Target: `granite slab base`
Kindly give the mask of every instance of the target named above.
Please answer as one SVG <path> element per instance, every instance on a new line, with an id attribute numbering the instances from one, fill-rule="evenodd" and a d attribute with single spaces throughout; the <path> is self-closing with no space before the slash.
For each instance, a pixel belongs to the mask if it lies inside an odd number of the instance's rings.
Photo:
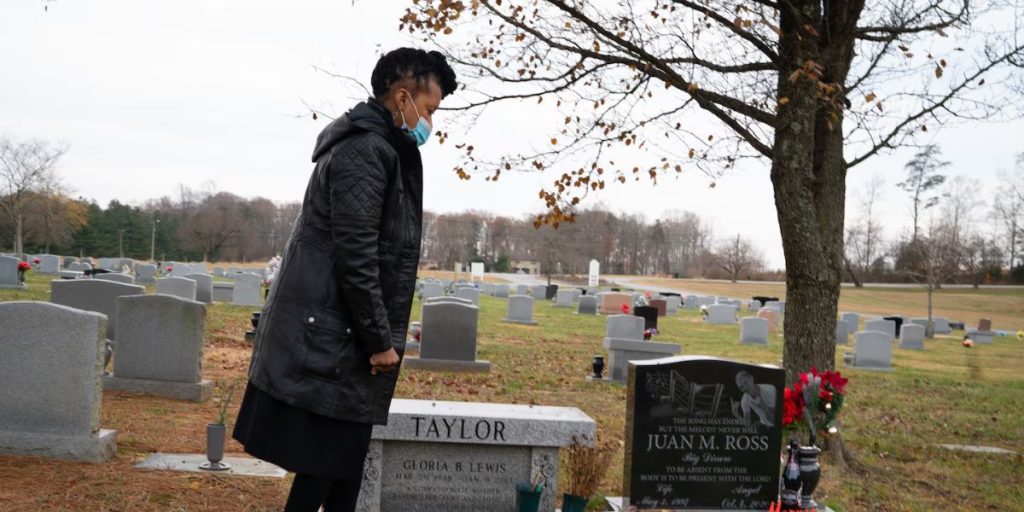
<path id="1" fill-rule="evenodd" d="M 623 504 L 624 502 L 624 497 L 606 497 L 605 499 L 608 506 L 605 510 L 613 512 L 624 512 Z M 716 509 L 712 510 L 708 509 L 685 509 L 689 512 L 729 512 L 724 509 Z M 829 507 L 820 505 L 816 512 L 835 512 Z"/>
<path id="2" fill-rule="evenodd" d="M 521 321 L 504 318 L 501 322 L 510 323 L 524 325 L 529 325 L 534 326 L 539 324 L 535 321 Z"/>
<path id="3" fill-rule="evenodd" d="M 984 454 L 1009 455 L 1016 455 L 1016 452 L 1009 450 L 997 447 L 971 445 L 951 444 L 939 444 L 938 446 L 951 451 L 961 451 Z"/>
<path id="4" fill-rule="evenodd" d="M 468 361 L 437 359 L 426 359 L 415 357 L 417 358 L 403 358 L 402 365 L 407 368 L 429 371 L 470 372 L 486 373 L 490 372 L 491 365 L 489 361 Z"/>
<path id="5" fill-rule="evenodd" d="M 15 284 L 16 285 L 6 284 L 0 284 L 0 289 L 27 289 L 27 286 L 23 285 L 19 285 Z"/>
<path id="6" fill-rule="evenodd" d="M 846 365 L 847 368 L 851 368 L 860 370 L 864 370 L 878 372 L 890 372 L 894 371 L 894 367 L 873 367 L 850 365 Z"/>
<path id="7" fill-rule="evenodd" d="M 420 342 L 410 341 L 406 341 L 405 353 L 409 353 L 411 352 L 415 353 L 419 353 L 421 347 Z"/>
<path id="8" fill-rule="evenodd" d="M 213 384 L 210 380 L 203 380 L 197 383 L 187 383 L 142 379 L 126 378 L 109 375 L 104 375 L 103 380 L 104 390 L 144 394 L 179 400 L 198 402 L 204 402 L 212 396 Z"/>
<path id="9" fill-rule="evenodd" d="M 237 476 L 283 478 L 287 475 L 287 471 L 273 464 L 257 459 L 245 457 L 225 457 L 222 462 L 229 464 L 231 468 L 223 471 L 208 471 L 200 469 L 200 465 L 208 461 L 205 454 L 173 454 L 155 453 L 134 466 L 138 469 L 145 469 L 188 472 Z"/>
<path id="10" fill-rule="evenodd" d="M 67 436 L 36 433 L 14 432 L 0 432 L 0 455 L 17 455 L 50 458 L 81 462 L 100 463 L 111 459 L 116 453 L 116 430 L 101 429 L 95 434 L 88 436 Z"/>
<path id="11" fill-rule="evenodd" d="M 613 384 L 622 384 L 622 382 L 619 382 L 607 377 L 597 378 L 591 375 L 586 378 L 588 382 L 595 382 Z"/>

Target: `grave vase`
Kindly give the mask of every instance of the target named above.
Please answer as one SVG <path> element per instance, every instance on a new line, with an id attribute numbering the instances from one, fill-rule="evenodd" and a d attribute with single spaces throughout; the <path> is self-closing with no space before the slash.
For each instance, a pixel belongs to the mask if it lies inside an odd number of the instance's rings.
<path id="1" fill-rule="evenodd" d="M 593 373 L 592 378 L 597 379 L 602 379 L 605 366 L 604 357 L 599 355 L 595 355 L 593 359 L 592 366 Z"/>
<path id="2" fill-rule="evenodd" d="M 815 511 L 819 510 L 819 506 L 813 498 L 813 493 L 820 481 L 821 471 L 819 460 L 821 449 L 814 445 L 810 446 L 801 446 L 798 451 L 798 455 L 801 487 L 800 502 L 801 509 Z"/>
<path id="3" fill-rule="evenodd" d="M 542 490 L 538 490 L 533 485 L 524 483 L 516 484 L 516 504 L 517 512 L 539 512 L 540 500 L 542 494 Z"/>
<path id="4" fill-rule="evenodd" d="M 220 462 L 223 460 L 226 437 L 226 425 L 222 423 L 211 423 L 207 425 L 207 454 L 208 462 L 199 465 L 201 469 L 213 471 L 220 471 L 229 469 L 230 465 Z"/>
<path id="5" fill-rule="evenodd" d="M 569 494 L 564 494 L 562 504 L 562 512 L 585 512 L 588 501 L 587 498 Z"/>

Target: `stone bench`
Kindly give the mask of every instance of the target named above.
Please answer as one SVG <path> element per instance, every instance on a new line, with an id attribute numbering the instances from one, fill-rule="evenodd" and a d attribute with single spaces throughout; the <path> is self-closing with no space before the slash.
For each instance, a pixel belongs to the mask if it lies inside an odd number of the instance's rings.
<path id="1" fill-rule="evenodd" d="M 544 486 L 540 510 L 554 510 L 557 491 L 559 448 L 572 444 L 574 438 L 593 440 L 596 427 L 595 421 L 577 408 L 396 399 L 391 404 L 387 425 L 374 427 L 357 508 L 361 512 L 405 510 L 448 512 L 470 511 L 515 512 L 516 483 L 533 481 L 538 474 Z"/>

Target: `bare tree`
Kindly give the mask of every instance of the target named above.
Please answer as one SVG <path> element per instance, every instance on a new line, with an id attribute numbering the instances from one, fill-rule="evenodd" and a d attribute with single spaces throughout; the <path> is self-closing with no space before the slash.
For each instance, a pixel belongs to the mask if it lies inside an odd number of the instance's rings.
<path id="1" fill-rule="evenodd" d="M 1013 114 L 1019 94 L 987 94 L 983 79 L 991 76 L 1013 83 L 1021 78 L 1010 71 L 1024 61 L 1024 43 L 1006 12 L 993 16 L 990 4 L 938 0 L 890 0 L 865 11 L 863 0 L 840 2 L 816 0 L 623 0 L 616 2 L 544 0 L 416 0 L 402 19 L 403 27 L 439 45 L 460 68 L 469 85 L 459 95 L 467 101 L 452 108 L 471 113 L 470 123 L 496 102 L 530 103 L 556 111 L 565 119 L 544 136 L 542 148 L 519 153 L 470 141 L 455 144 L 466 153 L 456 170 L 461 177 L 484 171 L 491 180 L 510 170 L 555 170 L 556 182 L 539 193 L 549 211 L 536 220 L 556 225 L 573 218 L 575 205 L 610 182 L 694 170 L 713 176 L 747 158 L 768 159 L 787 266 L 787 327 L 784 359 L 790 380 L 811 366 L 834 367 L 834 329 L 843 263 L 845 172 L 883 151 L 916 142 L 916 134 L 951 121 Z M 973 57 L 953 58 L 966 52 L 958 47 L 927 55 L 924 49 L 948 34 L 972 38 Z M 972 23 L 983 23 L 985 28 L 972 31 Z"/>
<path id="2" fill-rule="evenodd" d="M 737 234 L 735 238 L 731 238 L 720 242 L 717 253 L 722 269 L 726 271 L 734 284 L 737 281 L 741 273 L 745 271 L 750 272 L 757 269 L 761 264 L 761 258 L 758 252 L 751 242 Z"/>
<path id="3" fill-rule="evenodd" d="M 880 255 L 883 239 L 882 224 L 877 218 L 875 212 L 876 205 L 883 195 L 884 179 L 881 175 L 875 175 L 858 194 L 858 200 L 860 213 L 856 220 L 847 230 L 846 246 L 847 270 L 857 287 L 863 287 L 862 279 L 866 278 L 876 259 Z"/>
<path id="4" fill-rule="evenodd" d="M 926 287 L 928 300 L 928 320 L 926 328 L 926 336 L 931 339 L 934 335 L 933 314 L 934 292 L 945 282 L 955 276 L 958 270 L 957 263 L 960 257 L 957 246 L 953 241 L 954 236 L 950 224 L 939 222 L 934 222 L 929 225 L 927 233 L 919 233 L 917 238 L 907 241 L 904 250 L 910 261 L 903 271 L 905 275 Z"/>
<path id="5" fill-rule="evenodd" d="M 40 140 L 31 140 L 20 142 L 8 137 L 0 137 L 0 210 L 10 219 L 14 226 L 14 252 L 21 255 L 24 251 L 24 216 L 29 206 L 44 196 L 44 190 L 55 182 L 56 178 L 55 174 L 57 162 L 67 150 L 66 146 L 56 145 Z"/>
<path id="6" fill-rule="evenodd" d="M 912 240 L 916 240 L 919 234 L 920 216 L 924 211 L 933 207 L 939 203 L 940 197 L 937 191 L 947 177 L 940 173 L 941 169 L 948 167 L 950 163 L 939 159 L 942 150 L 936 145 L 930 144 L 923 147 L 905 166 L 908 177 L 897 185 L 909 194 L 911 201 L 911 207 L 913 223 Z"/>
<path id="7" fill-rule="evenodd" d="M 1001 193 L 995 194 L 992 212 L 994 219 L 1002 228 L 1006 250 L 1009 259 L 1008 263 L 1011 274 L 1016 267 L 1018 259 L 1018 249 L 1024 239 L 1024 152 L 1018 155 L 1016 171 L 1012 172 L 1000 172 L 999 177 Z"/>

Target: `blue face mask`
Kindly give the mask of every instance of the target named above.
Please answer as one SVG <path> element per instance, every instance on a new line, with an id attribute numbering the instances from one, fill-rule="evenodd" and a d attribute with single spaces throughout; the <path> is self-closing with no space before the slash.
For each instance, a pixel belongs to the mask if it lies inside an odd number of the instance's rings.
<path id="1" fill-rule="evenodd" d="M 399 111 L 403 119 L 402 129 L 407 133 L 413 137 L 416 142 L 417 146 L 421 146 L 425 144 L 429 138 L 433 127 L 423 117 L 419 115 L 418 110 L 414 102 L 412 104 L 419 119 L 414 128 L 410 128 L 407 123 L 403 112 Z"/>

